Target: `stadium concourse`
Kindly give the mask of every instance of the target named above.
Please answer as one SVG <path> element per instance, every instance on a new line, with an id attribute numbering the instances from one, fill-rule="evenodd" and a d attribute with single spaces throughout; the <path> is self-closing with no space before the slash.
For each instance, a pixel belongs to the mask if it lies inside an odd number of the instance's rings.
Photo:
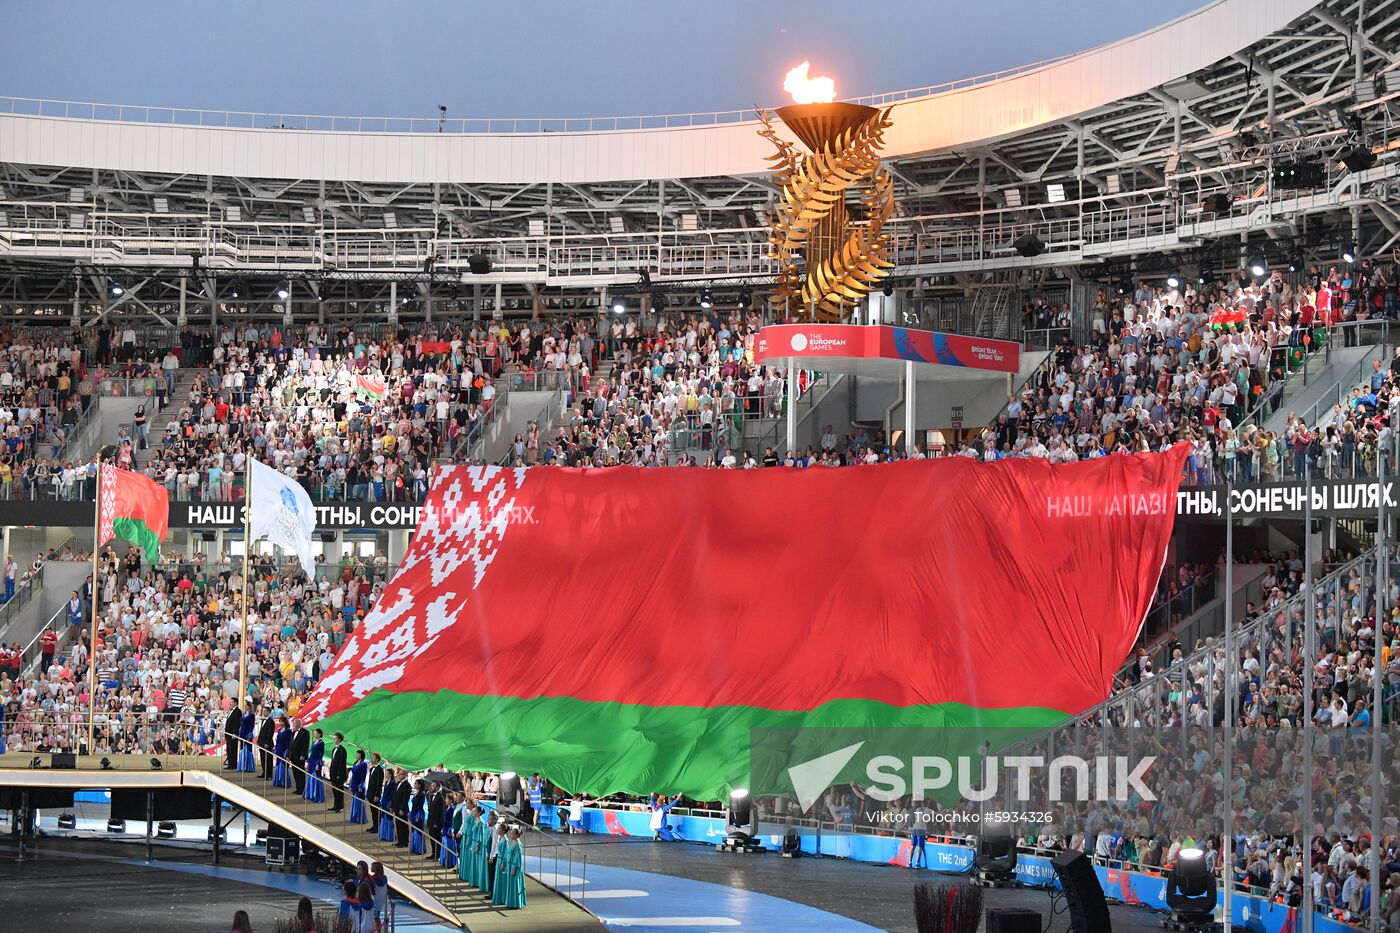
<path id="1" fill-rule="evenodd" d="M 0 96 L 0 744 L 0 927 L 22 929 L 386 931 L 794 930 L 976 933 L 987 909 L 1023 909 L 1023 930 L 1323 933 L 1400 931 L 1400 522 L 1400 211 L 1400 5 L 1346 0 L 1217 0 L 1149 31 L 1077 53 L 946 85 L 838 101 L 824 62 L 779 69 L 791 106 L 727 113 L 557 120 L 378 119 L 128 107 Z"/>

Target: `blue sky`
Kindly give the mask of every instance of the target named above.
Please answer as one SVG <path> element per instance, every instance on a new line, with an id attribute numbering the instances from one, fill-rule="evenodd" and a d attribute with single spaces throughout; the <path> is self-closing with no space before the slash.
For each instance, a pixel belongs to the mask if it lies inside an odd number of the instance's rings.
<path id="1" fill-rule="evenodd" d="M 841 97 L 928 85 L 1032 62 L 1131 35 L 1191 11 L 1204 0 L 1160 0 L 1151 4 L 1103 0 L 985 0 L 981 2 L 788 0 L 506 0 L 277 0 L 0 0 L 0 95 L 202 108 L 344 115 L 434 116 L 442 103 L 453 117 L 568 117 L 743 109 L 782 102 L 781 79 L 787 68 L 807 57 L 815 74 L 833 74 Z"/>

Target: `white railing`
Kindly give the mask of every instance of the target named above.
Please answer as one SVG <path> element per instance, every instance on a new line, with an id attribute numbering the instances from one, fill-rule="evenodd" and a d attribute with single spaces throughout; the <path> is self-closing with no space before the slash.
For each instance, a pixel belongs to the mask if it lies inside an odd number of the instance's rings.
<path id="1" fill-rule="evenodd" d="M 466 274 L 474 257 L 485 255 L 496 273 L 557 283 L 633 282 L 644 269 L 654 281 L 768 277 L 778 272 L 765 227 L 565 235 L 548 229 L 543 235 L 506 238 L 440 237 L 432 227 L 342 228 L 332 224 L 230 222 L 191 214 L 171 215 L 112 212 L 72 203 L 0 202 L 0 254 L 49 255 L 102 264 L 187 264 L 197 254 L 213 270 L 302 269 L 420 273 L 431 256 L 437 273 Z M 1347 180 L 1354 177 L 1330 165 L 1326 185 L 1312 192 L 1272 191 L 1260 166 L 1224 178 L 1195 178 L 1176 192 L 1158 188 L 1132 192 L 1113 199 L 1085 200 L 1053 206 L 899 218 L 888 223 L 899 273 L 978 270 L 1071 262 L 1118 253 L 1187 246 L 1204 236 L 1220 236 L 1252 228 L 1262 214 L 1274 217 L 1336 208 L 1366 199 L 1364 186 Z M 1012 244 L 1025 234 L 1033 234 L 1044 247 L 1035 259 L 1020 258 Z M 1365 174 L 1368 183 L 1400 176 L 1400 161 L 1389 159 Z M 1203 209 L 1201 205 L 1220 192 L 1238 195 L 1227 212 Z"/>
<path id="2" fill-rule="evenodd" d="M 756 122 L 754 109 L 628 116 L 491 118 L 335 116 L 83 102 L 7 96 L 0 96 L 0 114 L 71 119 L 202 127 L 386 134 L 519 134 L 609 132 L 694 127 Z M 960 90 L 1025 74 L 1067 60 L 1080 52 L 943 83 L 846 99 L 849 103 L 883 106 Z"/>

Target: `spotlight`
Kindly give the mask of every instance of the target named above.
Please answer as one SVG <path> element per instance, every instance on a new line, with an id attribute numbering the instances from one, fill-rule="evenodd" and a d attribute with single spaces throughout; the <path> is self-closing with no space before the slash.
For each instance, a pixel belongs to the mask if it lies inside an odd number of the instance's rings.
<path id="1" fill-rule="evenodd" d="M 1354 264 L 1356 260 L 1355 255 L 1355 248 L 1349 244 L 1343 247 L 1342 254 L 1342 259 L 1349 264 Z"/>
<path id="2" fill-rule="evenodd" d="M 239 289 L 237 285 L 238 284 L 234 284 L 231 290 L 231 298 L 235 299 L 239 298 Z"/>
<path id="3" fill-rule="evenodd" d="M 1249 267 L 1251 274 L 1257 278 L 1263 277 L 1267 272 L 1268 268 L 1267 263 L 1263 257 L 1256 256 L 1250 260 Z"/>
<path id="4" fill-rule="evenodd" d="M 1173 273 L 1167 276 L 1166 283 L 1168 287 L 1174 289 L 1179 287 L 1181 283 L 1179 276 L 1175 273 Z"/>
<path id="5" fill-rule="evenodd" d="M 163 771 L 163 765 L 160 759 L 156 757 L 152 757 L 150 760 L 150 767 L 152 771 Z"/>
<path id="6" fill-rule="evenodd" d="M 168 838 L 172 839 L 176 837 L 177 831 L 176 823 L 172 821 L 162 821 L 158 823 L 157 834 L 158 838 Z"/>
<path id="7" fill-rule="evenodd" d="M 625 312 L 626 306 L 623 298 L 619 296 L 612 299 L 612 310 L 619 315 Z"/>
<path id="8" fill-rule="evenodd" d="M 118 297 L 124 294 L 124 289 L 119 283 L 112 283 L 110 290 L 113 297 Z"/>
<path id="9" fill-rule="evenodd" d="M 112 765 L 110 759 L 107 757 L 103 757 L 100 761 L 100 768 L 104 771 L 112 770 Z"/>
<path id="10" fill-rule="evenodd" d="M 782 847 L 781 856 L 785 858 L 798 858 L 801 854 L 800 841 L 800 837 L 795 828 L 789 827 L 784 834 L 782 842 Z"/>
<path id="11" fill-rule="evenodd" d="M 988 832 L 978 838 L 976 862 L 977 870 L 976 885 L 983 887 L 999 888 L 1013 886 L 1016 880 L 1015 873 L 1017 858 L 1015 840 L 1010 823 L 1001 823 L 990 826 Z"/>
<path id="12" fill-rule="evenodd" d="M 886 297 L 891 297 L 894 293 L 894 288 L 893 284 L 887 281 L 882 288 L 882 294 Z"/>
<path id="13" fill-rule="evenodd" d="M 718 846 L 721 851 L 747 853 L 762 851 L 762 846 L 754 841 L 757 834 L 757 818 L 748 789 L 736 788 L 730 792 L 726 814 L 726 834 L 724 840 Z"/>
<path id="14" fill-rule="evenodd" d="M 746 288 L 740 290 L 737 300 L 737 307 L 742 310 L 748 308 L 752 300 L 752 294 L 750 289 Z"/>
<path id="15" fill-rule="evenodd" d="M 512 771 L 500 774 L 497 802 L 497 808 L 504 813 L 511 815 L 517 814 L 520 806 L 521 784 L 518 774 Z"/>
<path id="16" fill-rule="evenodd" d="M 32 759 L 30 763 L 30 769 L 41 769 L 43 765 L 42 758 L 36 755 Z"/>
<path id="17" fill-rule="evenodd" d="M 1027 233 L 1014 240 L 1012 246 L 1019 256 L 1026 258 L 1034 257 L 1043 253 L 1046 247 L 1042 240 L 1033 233 Z"/>
<path id="18" fill-rule="evenodd" d="M 650 293 L 650 304 L 652 312 L 658 312 L 665 309 L 666 305 L 665 294 L 659 290 L 655 290 Z"/>
<path id="19" fill-rule="evenodd" d="M 708 309 L 712 307 L 713 303 L 713 299 L 711 291 L 708 288 L 703 290 L 700 296 L 699 302 L 701 309 Z"/>
<path id="20" fill-rule="evenodd" d="M 72 830 L 76 829 L 76 818 L 74 814 L 70 812 L 64 812 L 59 815 L 57 823 L 59 829 Z"/>
<path id="21" fill-rule="evenodd" d="M 1168 875 L 1164 898 L 1172 913 L 1170 922 L 1173 929 L 1194 932 L 1218 931 L 1222 928 L 1213 918 L 1217 903 L 1217 891 L 1215 879 L 1208 867 L 1203 851 L 1198 848 L 1187 848 L 1180 851 L 1177 863 Z"/>
<path id="22" fill-rule="evenodd" d="M 1222 214 L 1226 214 L 1231 210 L 1232 198 L 1228 193 L 1220 192 L 1213 195 L 1204 203 L 1203 207 L 1207 210 L 1218 215 Z"/>
<path id="23" fill-rule="evenodd" d="M 277 293 L 276 293 L 279 300 L 286 300 L 290 294 L 288 287 L 289 286 L 283 285 L 278 288 Z"/>

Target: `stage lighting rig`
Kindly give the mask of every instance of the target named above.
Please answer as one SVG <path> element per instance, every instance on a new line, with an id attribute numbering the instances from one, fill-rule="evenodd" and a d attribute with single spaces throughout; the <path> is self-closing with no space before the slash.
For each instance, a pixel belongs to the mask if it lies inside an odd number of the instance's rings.
<path id="1" fill-rule="evenodd" d="M 979 836 L 975 862 L 977 873 L 975 882 L 979 887 L 998 888 L 1016 886 L 1017 855 L 1015 835 L 1009 823 L 992 824 L 987 832 Z"/>
<path id="2" fill-rule="evenodd" d="M 755 841 L 757 834 L 757 816 L 748 789 L 736 788 L 730 792 L 726 814 L 726 834 L 723 842 L 717 846 L 722 852 L 753 853 L 763 851 L 763 847 Z"/>
<path id="3" fill-rule="evenodd" d="M 1162 924 L 1162 928 L 1180 933 L 1220 933 L 1222 925 L 1213 919 L 1217 903 L 1217 891 L 1215 878 L 1206 861 L 1204 853 L 1200 848 L 1187 848 L 1180 851 L 1177 863 L 1168 874 L 1164 898 L 1172 913 Z"/>

